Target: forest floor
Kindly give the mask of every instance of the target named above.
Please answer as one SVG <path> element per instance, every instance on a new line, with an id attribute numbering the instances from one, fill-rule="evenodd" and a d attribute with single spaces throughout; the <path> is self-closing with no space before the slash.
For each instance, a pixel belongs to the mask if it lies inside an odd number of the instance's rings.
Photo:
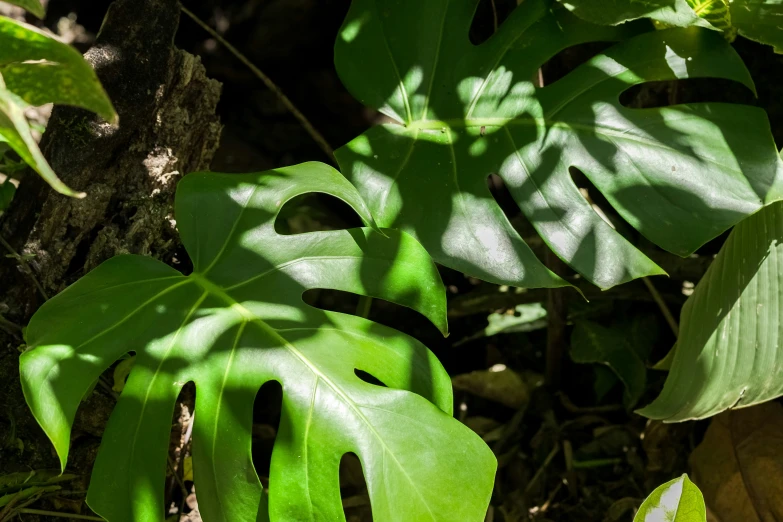
<path id="1" fill-rule="evenodd" d="M 565 301 L 564 352 L 556 390 L 543 385 L 549 321 L 541 313 L 549 293 L 539 290 L 523 291 L 482 282 L 445 268 L 441 272 L 448 291 L 451 335 L 446 339 L 423 318 L 407 309 L 375 300 L 368 318 L 412 334 L 433 350 L 454 379 L 457 418 L 481 435 L 498 457 L 499 469 L 487 521 L 631 521 L 635 509 L 655 486 L 690 471 L 689 457 L 702 440 L 710 421 L 667 424 L 649 421 L 631 412 L 654 398 L 665 380 L 665 372 L 648 369 L 646 393 L 630 402 L 621 381 L 605 366 L 572 362 L 567 347 L 577 322 L 622 332 L 649 368 L 665 356 L 676 338 L 649 289 L 641 280 L 601 293 L 567 274 L 563 274 L 586 291 L 590 303 L 573 290 L 560 290 Z M 340 82 L 334 70 L 332 45 L 350 0 L 193 0 L 185 5 L 212 25 L 274 80 L 335 149 L 382 119 L 353 99 Z M 0 349 L 0 521 L 4 521 L 3 494 L 27 490 L 36 483 L 28 508 L 91 515 L 83 500 L 102 432 L 116 400 L 114 372 L 110 369 L 77 413 L 67 480 L 52 482 L 58 462 L 51 446 L 28 412 L 19 387 L 18 360 L 21 336 L 9 330 Z M 209 76 L 222 82 L 225 90 L 218 109 L 225 129 L 212 170 L 227 172 L 259 171 L 309 160 L 330 161 L 275 96 L 255 76 L 189 19 L 183 17 L 176 45 L 201 57 Z M 783 144 L 783 103 L 776 91 L 783 82 L 783 59 L 762 46 L 739 40 L 736 45 L 758 85 L 758 100 L 738 86 L 711 81 L 647 86 L 628 95 L 637 107 L 688 101 L 738 99 L 767 109 L 778 144 Z M 192 484 L 187 473 L 194 391 L 186 388 L 172 422 L 171 459 L 166 484 L 173 520 L 200 520 Z M 726 237 L 714 240 L 689 259 L 676 258 L 637 238 L 637 244 L 672 275 L 652 282 L 674 318 Z M 54 31 L 70 31 L 76 45 L 84 51 L 99 28 L 109 0 L 55 0 L 44 24 Z M 286 224 L 294 231 L 343 228 L 359 223 L 346 207 L 331 198 L 310 197 L 286 208 Z M 253 453 L 257 471 L 264 482 L 280 414 L 280 387 L 264 386 L 255 402 Z M 341 464 L 341 490 L 348 522 L 371 521 L 369 499 L 358 459 L 348 455 Z M 544 68 L 544 80 L 557 78 L 602 48 L 586 45 L 560 54 Z M 496 197 L 522 234 L 543 258 L 543 247 L 501 184 L 494 185 Z M 322 290 L 306 296 L 311 302 L 325 309 L 354 313 L 359 300 L 355 295 Z M 482 2 L 473 32 L 476 39 L 493 31 L 489 2 Z M 34 514 L 20 514 L 19 521 L 59 520 Z M 514 3 L 497 1 L 501 22 Z M 577 175 L 598 206 L 601 195 Z"/>

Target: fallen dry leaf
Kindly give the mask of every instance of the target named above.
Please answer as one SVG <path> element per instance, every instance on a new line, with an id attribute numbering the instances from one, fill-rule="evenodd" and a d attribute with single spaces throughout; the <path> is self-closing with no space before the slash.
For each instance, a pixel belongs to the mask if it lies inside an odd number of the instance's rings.
<path id="1" fill-rule="evenodd" d="M 690 462 L 693 469 L 693 479 L 702 491 L 712 519 L 721 522 L 770 522 L 783 520 L 783 406 L 777 403 L 767 403 L 755 407 L 729 411 L 714 418 L 702 442 L 691 455 Z"/>
<path id="2" fill-rule="evenodd" d="M 497 364 L 488 370 L 471 372 L 453 377 L 452 382 L 456 389 L 465 391 L 484 398 L 498 402 L 511 408 L 518 409 L 528 402 L 532 389 L 540 384 L 543 379 L 538 374 L 520 374 L 502 364 Z"/>

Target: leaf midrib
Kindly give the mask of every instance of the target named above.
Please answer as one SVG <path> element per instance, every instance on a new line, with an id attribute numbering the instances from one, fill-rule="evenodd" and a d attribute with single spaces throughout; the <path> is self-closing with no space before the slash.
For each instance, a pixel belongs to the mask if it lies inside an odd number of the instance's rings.
<path id="1" fill-rule="evenodd" d="M 302 353 L 276 330 L 233 298 L 223 289 L 202 275 L 195 273 L 190 276 L 193 281 L 204 289 L 208 293 L 224 301 L 229 307 L 240 315 L 244 321 L 255 325 L 285 348 L 309 369 L 318 380 L 322 381 L 332 389 L 354 412 L 359 419 L 363 421 L 387 454 L 391 456 L 398 468 L 408 481 L 429 513 L 432 520 L 437 520 L 425 499 L 410 476 L 369 420 L 362 412 L 357 405 L 341 388 L 322 372 Z"/>

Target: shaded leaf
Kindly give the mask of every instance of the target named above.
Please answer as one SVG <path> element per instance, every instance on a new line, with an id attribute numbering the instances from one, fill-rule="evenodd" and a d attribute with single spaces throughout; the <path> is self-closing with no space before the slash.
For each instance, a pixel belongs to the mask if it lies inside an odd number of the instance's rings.
<path id="1" fill-rule="evenodd" d="M 161 519 L 164 512 L 164 483 L 171 416 L 180 390 L 189 381 L 195 382 L 197 415 L 193 425 L 193 470 L 201 515 L 209 521 L 304 520 L 344 520 L 338 481 L 339 461 L 344 453 L 354 452 L 362 461 L 375 521 L 441 520 L 481 521 L 486 513 L 496 466 L 495 458 L 479 437 L 452 417 L 452 391 L 449 377 L 434 355 L 412 337 L 362 318 L 305 306 L 301 295 L 310 288 L 336 289 L 387 300 L 418 310 L 446 333 L 445 291 L 436 268 L 422 247 L 411 237 L 388 229 L 384 235 L 369 228 L 307 233 L 291 236 L 278 235 L 273 227 L 279 210 L 291 197 L 318 191 L 345 200 L 368 225 L 374 221 L 354 188 L 337 171 L 323 164 L 309 163 L 259 174 L 236 175 L 205 173 L 187 175 L 179 184 L 176 197 L 176 222 L 195 269 L 188 277 L 154 259 L 127 255 L 110 259 L 42 306 L 27 326 L 28 351 L 21 355 L 20 367 L 26 400 L 66 465 L 71 425 L 84 389 L 112 363 L 129 352 L 136 351 L 136 361 L 106 429 L 86 499 L 93 510 L 111 522 Z M 260 387 L 273 379 L 283 384 L 282 415 L 271 460 L 268 502 L 250 459 L 254 400 Z M 355 370 L 366 372 L 388 386 L 379 386 L 361 381 Z"/>
<path id="2" fill-rule="evenodd" d="M 1 0 L 4 2 L 9 4 L 18 6 L 28 11 L 40 19 L 42 19 L 45 15 L 45 11 L 42 5 L 40 0 Z"/>
<path id="3" fill-rule="evenodd" d="M 546 328 L 547 324 L 546 318 L 547 312 L 541 303 L 518 304 L 513 310 L 507 312 L 490 314 L 487 319 L 489 324 L 486 328 L 453 344 L 455 347 L 473 340 L 485 337 L 489 337 L 500 334 L 520 333 L 534 331 L 539 329 Z"/>
<path id="4" fill-rule="evenodd" d="M 776 403 L 768 403 L 751 408 L 726 412 L 713 419 L 700 445 L 695 449 L 690 458 L 694 480 L 703 491 L 707 506 L 720 522 L 759 522 L 783 519 L 783 421 L 783 407 Z"/>
<path id="5" fill-rule="evenodd" d="M 706 522 L 706 510 L 703 496 L 698 487 L 690 481 L 687 475 L 683 474 L 682 476 L 664 484 L 655 489 L 642 504 L 634 518 L 634 522 Z"/>
<path id="6" fill-rule="evenodd" d="M 653 403 L 638 412 L 650 418 L 677 421 L 709 417 L 729 408 L 749 406 L 783 395 L 783 384 L 779 370 L 783 362 L 783 351 L 779 348 L 783 337 L 782 305 L 783 281 L 783 203 L 776 203 L 745 220 L 734 229 L 707 272 L 684 305 L 680 320 L 680 334 L 670 371 L 661 394 Z"/>
<path id="7" fill-rule="evenodd" d="M 761 43 L 773 46 L 776 53 L 783 53 L 783 7 L 783 3 L 777 0 L 731 0 L 731 23 L 742 36 Z"/>
<path id="8" fill-rule="evenodd" d="M 15 194 L 16 188 L 10 181 L 6 180 L 6 181 L 0 183 L 0 212 L 6 210 L 10 204 Z"/>
<path id="9" fill-rule="evenodd" d="M 607 328 L 601 325 L 588 321 L 578 321 L 572 333 L 570 354 L 573 361 L 579 363 L 602 364 L 611 369 L 624 385 L 623 401 L 626 407 L 630 408 L 636 403 L 644 391 L 646 382 L 646 367 L 644 362 L 631 344 L 627 335 L 618 328 Z"/>
<path id="10" fill-rule="evenodd" d="M 631 36 L 646 24 L 605 27 L 588 24 L 549 0 L 525 0 L 490 39 L 474 46 L 467 36 L 477 1 L 354 0 L 336 42 L 335 63 L 342 81 L 356 98 L 399 122 L 373 128 L 336 152 L 343 171 L 360 190 L 381 226 L 400 228 L 416 236 L 437 262 L 491 282 L 526 287 L 555 287 L 567 284 L 548 270 L 511 226 L 487 187 L 489 173 L 500 175 L 518 205 L 549 247 L 584 277 L 604 289 L 646 275 L 664 274 L 661 269 L 603 220 L 579 192 L 568 172 L 574 166 L 586 175 L 624 220 L 663 249 L 685 256 L 763 206 L 782 197 L 779 161 L 764 112 L 758 108 L 724 103 L 696 103 L 649 109 L 626 108 L 618 101 L 623 91 L 644 82 L 706 77 L 725 78 L 753 88 L 752 80 L 738 55 L 716 30 L 672 29 Z M 600 54 L 551 85 L 537 89 L 532 79 L 547 60 L 568 47 L 591 41 L 623 41 Z"/>

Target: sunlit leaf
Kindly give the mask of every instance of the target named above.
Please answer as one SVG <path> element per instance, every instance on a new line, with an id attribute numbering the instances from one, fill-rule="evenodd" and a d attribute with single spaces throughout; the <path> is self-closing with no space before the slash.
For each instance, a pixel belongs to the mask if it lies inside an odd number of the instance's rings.
<path id="1" fill-rule="evenodd" d="M 33 137 L 24 111 L 28 105 L 36 106 L 51 103 L 71 105 L 93 111 L 111 123 L 117 123 L 117 116 L 93 69 L 75 49 L 29 25 L 0 16 L 0 135 L 14 150 L 56 190 L 65 195 L 78 196 L 83 195 L 68 188 L 56 175 L 44 158 Z"/>
<path id="2" fill-rule="evenodd" d="M 783 381 L 780 377 L 780 369 L 783 364 L 783 320 L 783 300 L 783 203 L 775 203 L 742 222 L 735 228 L 682 310 L 680 334 L 663 392 L 653 403 L 638 412 L 650 418 L 677 421 L 709 417 L 728 408 L 749 406 L 783 395 Z"/>
<path id="3" fill-rule="evenodd" d="M 195 270 L 187 277 L 155 259 L 121 255 L 106 262 L 42 306 L 26 329 L 30 349 L 21 356 L 22 387 L 32 412 L 54 444 L 64 467 L 74 415 L 88 384 L 115 361 L 133 350 L 137 357 L 104 436 L 87 497 L 90 507 L 111 522 L 159 521 L 164 515 L 165 472 L 171 417 L 179 392 L 187 382 L 195 382 L 196 396 L 193 435 L 193 470 L 201 516 L 208 521 L 258 521 L 344 520 L 338 476 L 341 457 L 350 451 L 361 459 L 375 520 L 382 522 L 428 520 L 481 522 L 486 514 L 496 465 L 494 456 L 477 435 L 452 417 L 452 391 L 449 377 L 432 352 L 411 337 L 360 317 L 328 312 L 304 304 L 302 294 L 310 288 L 336 289 L 387 300 L 418 310 L 446 333 L 445 292 L 436 268 L 425 251 L 412 237 L 389 229 L 382 234 L 369 228 L 279 236 L 273 228 L 277 214 L 289 199 L 308 192 L 322 192 L 343 199 L 371 226 L 373 218 L 355 190 L 338 172 L 325 165 L 310 163 L 260 174 L 236 175 L 204 173 L 187 175 L 179 185 L 176 198 L 177 224 Z M 250 459 L 254 399 L 261 386 L 270 380 L 282 383 L 282 415 L 271 461 L 268 501 Z M 366 383 L 355 372 L 364 371 L 389 387 Z"/>
<path id="4" fill-rule="evenodd" d="M 336 42 L 336 65 L 342 81 L 356 98 L 398 122 L 373 128 L 336 152 L 341 166 L 363 195 L 381 226 L 400 228 L 417 237 L 437 262 L 488 281 L 523 287 L 555 287 L 567 284 L 544 266 L 513 228 L 488 189 L 487 176 L 497 172 L 529 221 L 552 250 L 583 276 L 604 289 L 646 275 L 660 274 L 664 271 L 603 220 L 581 194 L 568 173 L 572 166 L 583 172 L 625 221 L 663 249 L 684 256 L 783 194 L 778 158 L 765 113 L 759 108 L 725 103 L 695 103 L 648 109 L 627 108 L 620 103 L 620 95 L 633 86 L 653 81 L 708 77 L 730 79 L 753 89 L 752 80 L 738 55 L 717 31 L 696 28 L 655 31 L 626 39 L 639 31 L 639 25 L 595 26 L 583 21 L 549 0 L 524 0 L 491 38 L 476 46 L 467 37 L 477 1 L 435 0 L 354 0 Z M 537 89 L 533 80 L 541 66 L 563 49 L 585 42 L 624 40 L 550 85 Z"/>
<path id="5" fill-rule="evenodd" d="M 598 24 L 613 25 L 641 18 L 648 18 L 668 25 L 680 27 L 688 27 L 694 25 L 704 27 L 709 27 L 709 23 L 698 16 L 692 7 L 693 0 L 647 0 L 643 1 L 635 0 L 558 0 L 567 8 L 582 19 Z"/>
<path id="6" fill-rule="evenodd" d="M 697 486 L 685 474 L 680 477 L 664 484 L 655 489 L 642 504 L 634 518 L 634 522 L 706 522 L 706 509 L 703 497 Z"/>

